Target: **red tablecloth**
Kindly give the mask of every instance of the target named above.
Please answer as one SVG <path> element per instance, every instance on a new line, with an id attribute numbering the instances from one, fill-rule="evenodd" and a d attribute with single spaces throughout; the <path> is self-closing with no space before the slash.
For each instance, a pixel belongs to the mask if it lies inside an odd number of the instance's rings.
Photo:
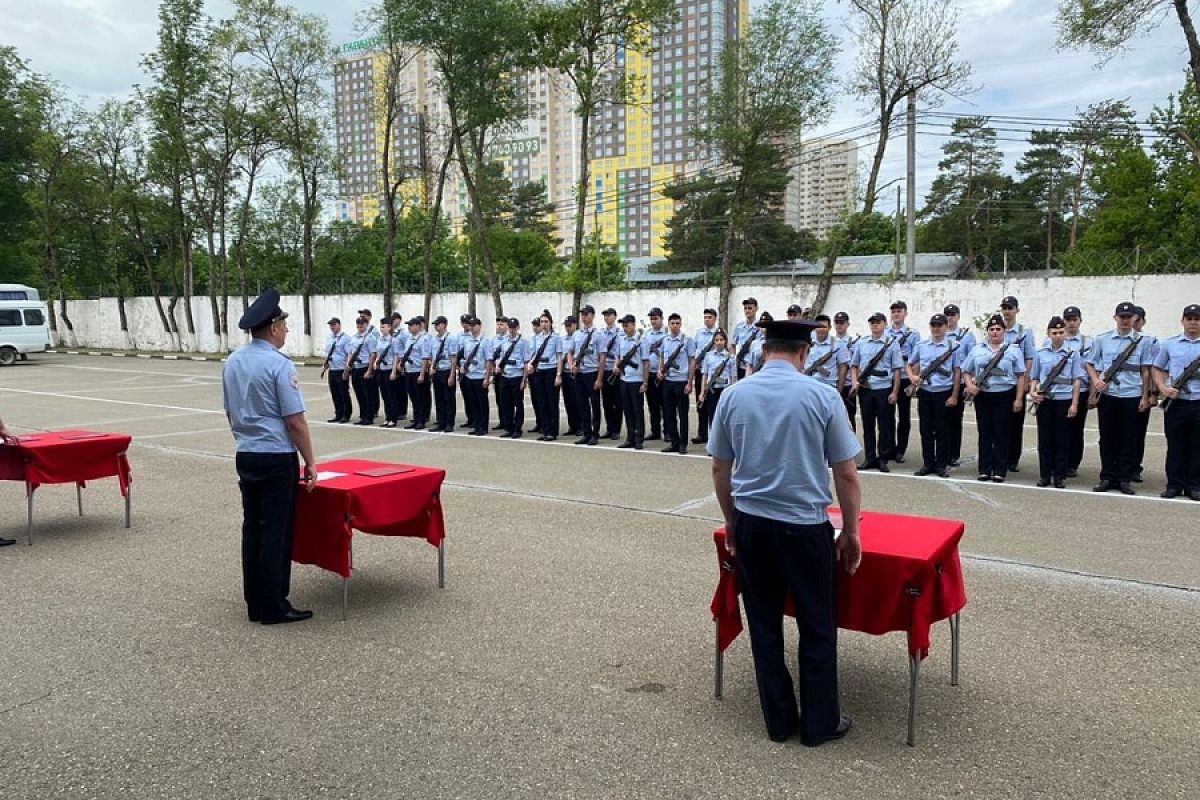
<path id="1" fill-rule="evenodd" d="M 906 631 L 910 655 L 928 656 L 930 626 L 959 612 L 967 601 L 957 546 L 964 532 L 963 522 L 869 512 L 863 512 L 859 530 L 864 555 L 855 576 L 838 575 L 838 627 L 877 635 L 894 631 Z M 710 607 L 718 623 L 720 647 L 723 651 L 743 631 L 738 596 L 738 580 L 734 562 L 725 545 L 725 529 L 718 529 L 714 534 L 721 576 Z M 789 599 L 787 613 L 793 613 Z"/>
<path id="2" fill-rule="evenodd" d="M 440 500 L 440 489 L 446 473 L 440 469 L 353 459 L 318 464 L 317 473 L 337 472 L 345 475 L 320 481 L 311 493 L 300 490 L 294 531 L 293 560 L 299 563 L 312 564 L 346 577 L 351 575 L 351 539 L 354 529 L 373 534 L 425 538 L 431 545 L 439 546 L 446 533 Z M 406 469 L 403 473 L 374 477 L 357 474 L 362 471 L 390 467 Z"/>
<path id="3" fill-rule="evenodd" d="M 0 479 L 26 481 L 34 489 L 43 484 L 83 483 L 89 480 L 117 476 L 123 497 L 128 495 L 131 473 L 127 452 L 133 437 L 123 434 L 101 433 L 79 430 L 67 430 L 19 436 L 16 444 L 0 444 Z"/>

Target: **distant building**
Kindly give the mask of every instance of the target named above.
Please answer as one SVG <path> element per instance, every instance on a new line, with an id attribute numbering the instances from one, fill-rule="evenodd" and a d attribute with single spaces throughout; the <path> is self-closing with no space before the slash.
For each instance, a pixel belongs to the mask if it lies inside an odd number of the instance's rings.
<path id="1" fill-rule="evenodd" d="M 855 208 L 858 173 L 857 144 L 852 140 L 819 139 L 802 143 L 800 155 L 791 170 L 792 179 L 785 193 L 784 222 L 798 230 L 806 230 L 823 239 L 830 228 L 840 220 L 842 215 Z"/>

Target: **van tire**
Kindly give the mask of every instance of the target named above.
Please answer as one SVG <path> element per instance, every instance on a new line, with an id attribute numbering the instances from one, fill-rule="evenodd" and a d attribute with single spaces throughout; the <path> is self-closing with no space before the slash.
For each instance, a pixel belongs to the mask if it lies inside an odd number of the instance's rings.
<path id="1" fill-rule="evenodd" d="M 0 366 L 11 366 L 16 362 L 18 354 L 14 348 L 10 347 L 2 347 L 0 350 Z"/>

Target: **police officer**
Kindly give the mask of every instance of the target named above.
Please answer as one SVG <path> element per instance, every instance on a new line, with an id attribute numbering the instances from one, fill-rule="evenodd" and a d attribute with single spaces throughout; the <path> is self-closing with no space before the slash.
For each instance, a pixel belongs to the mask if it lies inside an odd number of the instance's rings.
<path id="1" fill-rule="evenodd" d="M 496 332 L 492 339 L 492 348 L 493 354 L 502 353 L 510 338 L 508 322 L 510 317 L 499 315 L 496 319 Z M 498 414 L 498 422 L 491 430 L 508 430 L 508 425 L 503 416 L 500 394 L 503 381 L 501 376 L 493 374 L 490 378 L 490 384 L 494 386 L 494 400 Z"/>
<path id="2" fill-rule="evenodd" d="M 746 376 L 746 360 L 749 355 L 752 342 L 759 337 L 758 318 L 758 303 L 754 297 L 748 297 L 742 301 L 744 321 L 737 323 L 733 331 L 733 345 L 736 355 L 736 366 L 739 379 Z"/>
<path id="3" fill-rule="evenodd" d="M 1145 444 L 1151 415 L 1151 409 L 1157 405 L 1158 400 L 1157 396 L 1158 388 L 1152 371 L 1147 374 L 1147 382 L 1149 386 L 1149 404 L 1145 411 L 1138 411 L 1138 431 L 1134 456 L 1133 482 L 1140 483 L 1144 480 L 1142 479 Z M 1141 305 L 1134 305 L 1133 331 L 1149 341 L 1150 355 L 1148 359 L 1149 363 L 1153 364 L 1157 356 L 1159 341 L 1157 337 L 1144 331 L 1144 326 L 1146 322 L 1146 311 Z"/>
<path id="4" fill-rule="evenodd" d="M 601 398 L 606 430 L 604 435 L 612 441 L 620 438 L 622 411 L 619 387 L 615 384 L 610 384 L 606 380 L 601 382 Z M 617 323 L 617 311 L 610 306 L 602 312 L 604 327 L 601 332 L 602 350 L 605 356 L 605 368 L 600 372 L 603 376 L 614 364 L 616 341 L 622 330 Z"/>
<path id="5" fill-rule="evenodd" d="M 1019 313 L 1019 302 L 1015 296 L 1007 296 L 1002 299 L 1000 306 L 1000 315 L 1004 322 L 1005 329 L 1004 334 L 1005 341 L 1012 343 L 1012 347 L 1019 351 L 1025 363 L 1026 378 L 1032 368 L 1033 361 L 1036 351 L 1035 333 L 1017 321 Z M 1010 423 L 1008 445 L 1009 471 L 1018 473 L 1020 459 L 1023 449 L 1024 414 L 1023 410 L 1013 411 L 1013 418 Z"/>
<path id="6" fill-rule="evenodd" d="M 978 459 L 979 481 L 1005 482 L 1010 463 L 1009 458 L 1010 429 L 1016 412 L 1023 412 L 1026 383 L 1025 361 L 1020 350 L 1013 342 L 1005 341 L 1005 326 L 1002 316 L 994 315 L 988 320 L 986 341 L 975 348 L 961 364 L 968 397 L 973 397 L 977 420 L 979 454 Z"/>
<path id="7" fill-rule="evenodd" d="M 1182 316 L 1183 333 L 1161 341 L 1154 365 L 1154 373 L 1159 390 L 1168 405 L 1164 414 L 1164 430 L 1167 442 L 1166 468 L 1167 484 L 1160 497 L 1170 499 L 1184 494 L 1193 501 L 1200 501 L 1200 304 L 1190 304 L 1184 308 Z"/>
<path id="8" fill-rule="evenodd" d="M 434 332 L 426 349 L 427 358 L 423 366 L 431 382 L 436 411 L 435 424 L 430 430 L 434 432 L 453 433 L 456 413 L 455 383 L 457 372 L 457 362 L 459 354 L 457 337 L 447 332 L 448 320 L 444 315 L 434 319 Z"/>
<path id="9" fill-rule="evenodd" d="M 568 315 L 564 320 L 564 331 L 561 344 L 562 348 L 564 368 L 562 378 L 561 394 L 566 413 L 568 426 L 565 436 L 578 436 L 580 432 L 580 416 L 577 385 L 575 375 L 569 367 L 573 360 L 576 345 L 575 334 L 578 329 L 578 318 L 574 315 Z"/>
<path id="10" fill-rule="evenodd" d="M 908 310 L 904 300 L 896 300 L 889 307 L 891 322 L 884 334 L 896 340 L 894 345 L 900 353 L 902 366 L 900 389 L 891 413 L 896 414 L 898 418 L 895 426 L 894 459 L 901 464 L 905 461 L 911 426 L 911 398 L 908 392 L 910 384 L 906 366 L 911 358 L 912 350 L 920 340 L 920 334 L 906 324 Z"/>
<path id="11" fill-rule="evenodd" d="M 693 380 L 695 390 L 698 422 L 697 429 L 697 436 L 692 438 L 692 444 L 703 444 L 707 442 L 707 435 L 709 415 L 701 411 L 700 395 L 703 381 L 699 379 L 707 356 L 714 348 L 714 338 L 718 330 L 717 324 L 718 314 L 714 308 L 705 308 L 703 312 L 703 326 L 697 330 L 693 337 L 696 349 L 697 376 Z"/>
<path id="12" fill-rule="evenodd" d="M 1128 496 L 1135 493 L 1131 486 L 1135 468 L 1136 442 L 1140 429 L 1137 414 L 1149 407 L 1150 341 L 1133 331 L 1134 303 L 1121 302 L 1114 311 L 1115 329 L 1095 337 L 1091 355 L 1085 363 L 1095 393 L 1099 393 L 1097 408 L 1101 465 L 1100 482 L 1093 487 L 1094 491 L 1105 492 L 1115 488 Z M 1105 372 L 1117 366 L 1108 382 L 1103 379 Z"/>
<path id="13" fill-rule="evenodd" d="M 580 308 L 581 325 L 574 335 L 574 347 L 569 356 L 570 361 L 569 368 L 575 380 L 580 431 L 580 437 L 574 444 L 594 446 L 598 444 L 601 413 L 599 386 L 602 380 L 601 360 L 602 356 L 600 332 L 594 325 L 595 308 L 589 304 Z"/>
<path id="14" fill-rule="evenodd" d="M 379 413 L 381 398 L 380 391 L 373 368 L 380 332 L 374 323 L 372 313 L 369 308 L 358 310 L 358 316 L 365 319 L 367 323 L 366 331 L 370 339 L 368 347 L 368 362 L 366 371 L 362 375 L 361 380 L 365 397 L 367 401 L 366 412 L 363 417 L 370 421 L 364 424 L 373 424 Z"/>
<path id="15" fill-rule="evenodd" d="M 838 560 L 849 575 L 856 571 L 861 557 L 858 523 L 861 494 L 854 459 L 860 448 L 846 420 L 843 404 L 835 389 L 801 376 L 813 323 L 782 321 L 766 325 L 763 367 L 758 374 L 727 389 L 716 409 L 707 450 L 713 458 L 713 485 L 727 528 L 727 543 L 736 561 L 751 641 L 761 706 L 769 738 L 781 742 L 798 732 L 802 743 L 812 747 L 847 735 L 852 721 L 840 713 L 837 682 L 836 567 Z M 799 710 L 791 676 L 785 662 L 782 623 L 784 604 L 792 598 L 799 635 Z M 828 487 L 830 469 L 845 524 L 837 539 L 826 512 L 833 499 Z M 769 442 L 795 443 L 782 454 Z"/>
<path id="16" fill-rule="evenodd" d="M 492 339 L 482 335 L 482 322 L 476 317 L 468 317 L 469 334 L 460 340 L 462 351 L 460 363 L 461 381 L 465 388 L 464 398 L 467 405 L 467 414 L 472 423 L 472 428 L 467 435 L 484 436 L 488 435 L 489 408 L 485 380 L 488 376 L 493 355 Z"/>
<path id="17" fill-rule="evenodd" d="M 428 424 L 431 408 L 431 397 L 429 380 L 426 368 L 427 361 L 432 354 L 429 347 L 432 339 L 424 330 L 424 321 L 422 317 L 416 316 L 406 321 L 409 334 L 409 340 L 404 352 L 394 368 L 403 376 L 412 412 L 412 420 L 403 428 L 413 430 L 424 430 Z"/>
<path id="18" fill-rule="evenodd" d="M 865 459 L 859 469 L 878 469 L 882 472 L 891 472 L 888 463 L 893 456 L 894 438 L 894 420 L 892 408 L 897 402 L 903 365 L 900 351 L 893 338 L 885 335 L 886 317 L 877 311 L 869 317 L 870 336 L 859 339 L 851 363 L 851 394 L 858 398 L 863 424 L 864 449 Z"/>
<path id="19" fill-rule="evenodd" d="M 722 330 L 718 330 L 713 338 L 714 347 L 705 357 L 703 364 L 698 364 L 697 369 L 701 374 L 701 389 L 697 404 L 698 415 L 707 420 L 710 426 L 712 422 L 718 402 L 725 389 L 736 380 L 735 355 L 730 346 L 726 333 Z"/>
<path id="20" fill-rule="evenodd" d="M 663 341 L 658 375 L 662 390 L 662 403 L 663 423 L 668 445 L 661 451 L 687 454 L 690 397 L 695 369 L 695 342 L 683 333 L 681 315 L 673 312 L 668 318 L 668 335 Z"/>
<path id="21" fill-rule="evenodd" d="M 743 377 L 751 375 L 762 365 L 763 357 L 762 347 L 763 343 L 763 336 L 758 336 L 749 341 L 749 349 L 744 359 Z M 765 323 L 773 321 L 772 315 L 768 311 L 763 311 L 760 316 L 757 325 L 761 327 Z M 799 319 L 799 313 L 791 315 L 793 319 Z M 799 306 L 793 306 L 794 309 L 799 309 Z"/>
<path id="22" fill-rule="evenodd" d="M 399 418 L 399 406 L 397 400 L 398 388 L 395 381 L 389 380 L 394 362 L 393 336 L 391 330 L 393 320 L 390 316 L 380 320 L 380 336 L 367 373 L 377 385 L 382 397 L 385 421 L 379 426 L 385 428 L 395 428 Z"/>
<path id="23" fill-rule="evenodd" d="M 1044 488 L 1052 484 L 1056 488 L 1064 488 L 1069 450 L 1069 420 L 1078 414 L 1081 378 L 1084 372 L 1078 353 L 1065 345 L 1066 325 L 1062 317 L 1054 316 L 1048 323 L 1048 344 L 1040 348 L 1036 353 L 1030 378 L 1031 384 L 1030 392 L 1037 418 L 1039 467 L 1040 475 L 1037 485 Z M 1051 382 L 1051 374 L 1058 371 Z"/>
<path id="24" fill-rule="evenodd" d="M 326 356 L 324 366 L 327 371 L 328 385 L 334 408 L 334 417 L 327 421 L 333 423 L 348 423 L 353 413 L 353 406 L 350 396 L 350 385 L 343 374 L 346 366 L 346 361 L 349 354 L 347 347 L 350 337 L 342 331 L 340 318 L 332 317 L 327 324 L 331 330 L 325 342 Z"/>
<path id="25" fill-rule="evenodd" d="M 360 425 L 370 425 L 374 423 L 371 394 L 375 392 L 373 381 L 369 382 L 366 375 L 378 338 L 378 332 L 372 329 L 367 318 L 360 316 L 356 319 L 356 333 L 350 337 L 347 347 L 350 354 L 343 376 L 348 372 L 359 408 L 359 419 L 353 424 Z"/>
<path id="26" fill-rule="evenodd" d="M 859 337 L 850 335 L 849 330 L 850 317 L 847 312 L 839 311 L 833 316 L 834 330 L 833 339 L 845 347 L 849 360 L 853 360 L 856 345 Z M 847 369 L 845 379 L 838 390 L 842 396 L 852 430 L 856 430 L 857 402 L 856 397 L 851 391 L 850 369 Z"/>
<path id="27" fill-rule="evenodd" d="M 667 331 L 663 321 L 663 310 L 654 306 L 648 313 L 650 326 L 645 332 L 643 337 L 649 360 L 649 381 L 647 386 L 646 397 L 649 414 L 650 434 L 645 437 L 646 441 L 662 439 L 662 382 L 658 375 L 662 361 L 661 356 Z"/>
<path id="28" fill-rule="evenodd" d="M 1080 331 L 1082 317 L 1079 307 L 1069 306 L 1063 310 L 1062 316 L 1065 324 L 1065 336 L 1064 343 L 1067 348 L 1079 354 L 1082 373 L 1080 391 L 1084 401 L 1079 403 L 1076 415 L 1068 419 L 1068 451 L 1065 477 L 1070 478 L 1076 477 L 1084 452 L 1084 440 L 1085 424 L 1090 410 L 1089 403 L 1085 401 L 1091 390 L 1090 378 L 1084 364 L 1090 355 L 1093 339 Z"/>
<path id="29" fill-rule="evenodd" d="M 461 331 L 455 339 L 460 357 L 465 354 L 465 347 L 468 340 L 473 340 L 471 321 L 472 314 L 461 314 L 460 319 Z M 466 417 L 465 421 L 459 425 L 459 428 L 474 430 L 474 422 L 472 417 L 473 407 L 467 400 L 468 387 L 461 378 L 457 381 L 463 401 L 463 406 Z"/>
<path id="30" fill-rule="evenodd" d="M 295 510 L 299 475 L 310 492 L 316 484 L 315 462 L 299 379 L 294 364 L 280 352 L 288 334 L 287 313 L 279 309 L 279 292 L 270 288 L 251 305 L 239 322 L 239 328 L 250 331 L 252 340 L 229 356 L 222 373 L 223 405 L 236 442 L 236 466 L 243 505 L 242 558 L 245 600 L 250 621 L 265 624 L 289 623 L 311 618 L 313 612 L 294 609 L 288 600 Z M 301 474 L 297 450 L 305 463 Z"/>
<path id="31" fill-rule="evenodd" d="M 946 304 L 943 309 L 943 315 L 947 318 L 946 336 L 959 350 L 958 361 L 962 362 L 974 349 L 977 345 L 976 335 L 971 328 L 960 325 L 961 313 L 960 308 L 955 304 Z M 952 468 L 960 465 L 965 405 L 960 390 L 960 401 L 950 409 L 949 422 L 949 459 L 948 466 Z"/>
<path id="32" fill-rule="evenodd" d="M 635 316 L 627 313 L 621 320 L 622 331 L 617 337 L 613 350 L 613 360 L 609 371 L 620 393 L 626 433 L 625 441 L 617 446 L 621 449 L 643 449 L 645 429 L 644 398 L 648 382 L 648 360 L 645 345 L 637 333 Z"/>
<path id="33" fill-rule="evenodd" d="M 554 441 L 558 438 L 560 421 L 559 402 L 559 391 L 562 384 L 563 358 L 562 339 L 554 330 L 552 318 L 548 310 L 544 310 L 538 320 L 538 331 L 531 344 L 532 355 L 527 368 L 538 424 L 539 441 Z"/>
<path id="34" fill-rule="evenodd" d="M 402 315 L 394 311 L 389 318 L 391 322 L 392 350 L 390 359 L 392 366 L 391 372 L 387 375 L 379 374 L 378 379 L 389 383 L 392 394 L 397 406 L 396 422 L 404 420 L 408 417 L 409 399 L 405 381 L 397 369 L 398 364 L 408 350 L 408 345 L 410 337 Z"/>
<path id="35" fill-rule="evenodd" d="M 850 351 L 830 334 L 831 321 L 829 315 L 819 314 L 814 319 L 818 326 L 813 331 L 813 338 L 804 372 L 840 392 L 840 387 L 844 385 L 846 377 L 849 372 Z"/>
<path id="36" fill-rule="evenodd" d="M 946 335 L 947 319 L 944 314 L 933 314 L 929 320 L 930 337 L 914 345 L 907 367 L 910 385 L 916 387 L 922 454 L 922 466 L 913 474 L 920 476 L 935 474 L 944 478 L 949 477 L 951 416 L 959 404 L 962 352 Z"/>
<path id="37" fill-rule="evenodd" d="M 524 337 L 520 330 L 520 320 L 513 316 L 508 322 L 510 336 L 502 351 L 494 354 L 495 367 L 494 371 L 502 380 L 500 392 L 501 413 L 506 422 L 506 433 L 509 438 L 518 439 L 523 436 L 524 410 L 525 368 L 532 355 L 529 345 L 530 341 Z"/>

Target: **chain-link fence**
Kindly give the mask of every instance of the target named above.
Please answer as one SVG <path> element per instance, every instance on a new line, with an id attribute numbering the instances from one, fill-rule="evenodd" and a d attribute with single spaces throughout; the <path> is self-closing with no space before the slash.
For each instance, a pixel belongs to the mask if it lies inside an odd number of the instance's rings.
<path id="1" fill-rule="evenodd" d="M 1007 251 L 997 254 L 978 254 L 968 265 L 968 270 L 982 276 L 1043 273 L 1070 276 L 1116 276 L 1200 273 L 1200 256 L 1166 247 L 1120 250 L 1075 250 L 1049 254 L 1026 251 Z"/>

